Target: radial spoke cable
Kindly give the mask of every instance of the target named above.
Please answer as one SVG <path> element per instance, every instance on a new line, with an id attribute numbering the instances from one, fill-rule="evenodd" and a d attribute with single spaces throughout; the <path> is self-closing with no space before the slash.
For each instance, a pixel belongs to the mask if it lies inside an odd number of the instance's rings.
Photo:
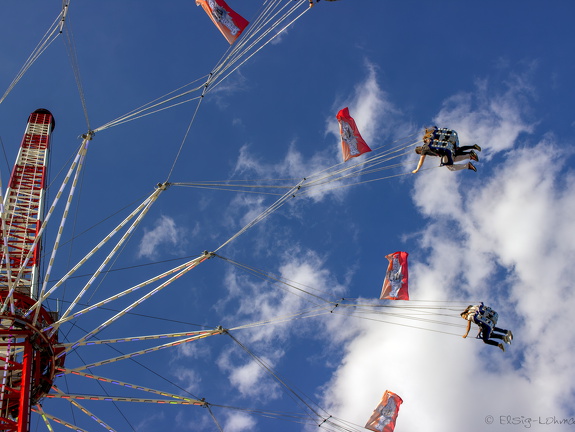
<path id="1" fill-rule="evenodd" d="M 213 255 L 207 253 L 200 257 L 191 261 L 188 266 L 165 282 L 152 290 L 119 312 L 109 319 L 105 321 L 93 330 L 87 333 L 74 344 L 70 349 L 72 349 L 83 341 L 88 340 L 95 335 L 126 314 L 163 289 L 177 279 L 211 257 Z"/>
<path id="2" fill-rule="evenodd" d="M 101 247 L 105 244 L 118 232 L 134 217 L 138 214 L 149 208 L 149 205 L 156 200 L 163 187 L 160 187 L 153 192 L 144 202 L 129 215 L 109 234 L 68 272 L 66 274 L 63 278 L 58 281 L 55 285 L 42 295 L 30 311 L 26 313 L 29 315 L 31 311 L 41 306 L 41 303 L 48 297 L 95 254 Z"/>
<path id="3" fill-rule="evenodd" d="M 31 66 L 57 37 L 61 33 L 63 24 L 66 18 L 68 11 L 69 0 L 68 2 L 64 4 L 62 10 L 30 55 L 14 79 L 0 99 L 0 105 L 17 84 Z"/>

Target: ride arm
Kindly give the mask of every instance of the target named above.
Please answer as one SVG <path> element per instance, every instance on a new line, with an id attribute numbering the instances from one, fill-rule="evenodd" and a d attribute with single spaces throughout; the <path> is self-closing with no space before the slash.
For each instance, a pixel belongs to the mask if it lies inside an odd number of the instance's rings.
<path id="1" fill-rule="evenodd" d="M 414 173 L 414 174 L 418 172 L 422 166 L 426 157 L 426 155 L 421 155 L 417 165 L 416 169 L 411 172 Z"/>

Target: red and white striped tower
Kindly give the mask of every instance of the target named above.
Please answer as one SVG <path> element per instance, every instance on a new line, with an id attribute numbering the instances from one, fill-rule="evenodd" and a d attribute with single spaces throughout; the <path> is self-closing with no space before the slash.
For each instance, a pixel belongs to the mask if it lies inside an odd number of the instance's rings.
<path id="1" fill-rule="evenodd" d="M 54 345 L 57 341 L 57 335 L 47 336 L 41 330 L 53 323 L 54 317 L 41 306 L 37 315 L 24 316 L 25 312 L 32 307 L 38 295 L 38 284 L 40 264 L 40 241 L 38 235 L 42 222 L 46 183 L 46 172 L 49 153 L 50 136 L 55 124 L 52 114 L 47 109 L 38 109 L 30 115 L 4 200 L 1 213 L 2 244 L 0 255 L 0 431 L 29 432 L 30 413 L 33 406 L 50 390 L 56 369 L 63 359 L 58 359 Z"/>
<path id="2" fill-rule="evenodd" d="M 40 242 L 37 235 L 41 225 L 45 196 L 47 161 L 48 163 L 50 137 L 55 125 L 54 118 L 48 110 L 38 109 L 30 115 L 14 168 L 11 175 L 4 201 L 4 218 L 3 229 L 5 241 L 0 256 L 1 261 L 0 274 L 0 289 L 9 289 L 13 288 L 36 299 L 38 286 L 40 247 Z"/>

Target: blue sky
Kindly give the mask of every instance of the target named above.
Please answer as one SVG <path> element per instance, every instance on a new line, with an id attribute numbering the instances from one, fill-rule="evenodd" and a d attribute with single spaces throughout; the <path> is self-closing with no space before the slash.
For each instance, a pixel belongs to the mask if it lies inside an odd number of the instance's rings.
<path id="1" fill-rule="evenodd" d="M 410 319 L 411 313 L 395 318 L 351 310 L 229 332 L 284 379 L 293 393 L 286 392 L 228 336 L 214 336 L 129 360 L 92 369 L 95 374 L 176 394 L 204 398 L 211 404 L 274 412 L 307 412 L 290 397 L 295 394 L 318 405 L 351 430 L 361 430 L 387 388 L 403 398 L 396 430 L 460 431 L 463 427 L 491 432 L 524 430 L 530 418 L 575 419 L 574 336 L 568 314 L 573 310 L 575 182 L 573 168 L 574 32 L 571 21 L 575 7 L 566 2 L 404 2 L 343 0 L 319 3 L 207 94 L 200 105 L 195 101 L 95 133 L 69 221 L 63 245 L 53 277 L 61 277 L 162 182 L 286 179 L 288 185 L 341 162 L 336 113 L 347 105 L 366 142 L 380 152 L 397 142 L 414 143 L 425 125 L 457 129 L 462 143 L 482 145 L 477 171 L 450 172 L 426 160 L 425 171 L 412 175 L 418 157 L 410 150 L 401 167 L 345 181 L 347 187 L 297 196 L 217 252 L 227 259 L 286 278 L 302 289 L 330 300 L 377 304 L 389 253 L 402 249 L 410 253 L 410 291 L 413 302 L 435 303 L 455 309 L 436 319 L 457 325 L 448 327 Z M 90 127 L 94 129 L 190 82 L 203 79 L 225 55 L 229 45 L 194 1 L 71 2 L 67 24 L 75 47 Z M 271 195 L 173 186 L 162 193 L 112 264 L 113 271 L 92 287 L 81 303 L 96 303 L 223 244 L 279 197 Z M 282 317 L 324 304 L 292 288 L 253 276 L 219 257 L 200 264 L 97 336 L 102 339 L 236 327 Z M 87 127 L 63 34 L 49 46 L 0 105 L 0 134 L 7 160 L 1 163 L 4 188 L 30 111 L 47 107 L 56 117 L 51 168 L 51 201 Z M 0 28 L 0 82 L 3 92 L 59 12 L 61 2 L 0 5 L 5 24 Z M 116 430 L 218 431 L 206 408 L 99 402 L 85 405 Z M 458 317 L 457 306 L 484 300 L 500 312 L 500 326 L 514 330 L 515 342 L 503 353 L 471 338 L 461 339 L 466 324 Z M 214 405 L 212 414 L 227 432 L 318 430 L 312 420 L 307 425 Z M 142 344 L 86 347 L 68 355 L 65 365 L 70 368 L 151 346 Z M 88 430 L 105 430 L 65 401 L 45 400 L 45 411 Z M 60 329 L 68 342 L 75 340 L 116 313 L 103 307 Z M 135 395 L 115 386 L 99 387 L 89 380 L 69 376 L 54 383 L 68 393 Z M 53 296 L 69 302 L 104 258 L 102 254 Z M 227 2 L 253 23 L 263 2 Z M 574 426 L 531 424 L 531 430 L 562 431 Z M 43 247 L 48 252 L 59 221 L 55 221 Z M 139 295 L 106 306 L 119 311 Z M 354 185 L 365 180 L 389 175 L 394 178 Z M 35 416 L 34 430 L 47 430 Z M 307 10 L 303 0 L 297 13 Z"/>

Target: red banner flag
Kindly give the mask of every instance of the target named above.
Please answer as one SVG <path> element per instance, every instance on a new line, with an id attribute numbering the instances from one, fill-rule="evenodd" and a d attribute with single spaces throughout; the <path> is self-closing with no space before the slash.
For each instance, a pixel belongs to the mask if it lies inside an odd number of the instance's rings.
<path id="1" fill-rule="evenodd" d="M 403 401 L 398 395 L 390 391 L 386 390 L 379 404 L 366 424 L 364 428 L 377 432 L 393 432 L 398 414 L 400 406 Z"/>
<path id="2" fill-rule="evenodd" d="M 354 120 L 349 114 L 348 108 L 346 107 L 338 112 L 336 116 L 339 124 L 341 139 L 343 161 L 346 161 L 353 157 L 356 157 L 371 150 L 361 136 Z"/>
<path id="3" fill-rule="evenodd" d="M 380 297 L 380 299 L 403 300 L 409 300 L 408 285 L 408 252 L 396 252 L 385 256 L 389 261 Z"/>
<path id="4" fill-rule="evenodd" d="M 250 23 L 230 8 L 224 0 L 196 0 L 196 5 L 201 5 L 205 11 L 227 40 L 231 45 L 236 40 L 247 26 Z"/>

